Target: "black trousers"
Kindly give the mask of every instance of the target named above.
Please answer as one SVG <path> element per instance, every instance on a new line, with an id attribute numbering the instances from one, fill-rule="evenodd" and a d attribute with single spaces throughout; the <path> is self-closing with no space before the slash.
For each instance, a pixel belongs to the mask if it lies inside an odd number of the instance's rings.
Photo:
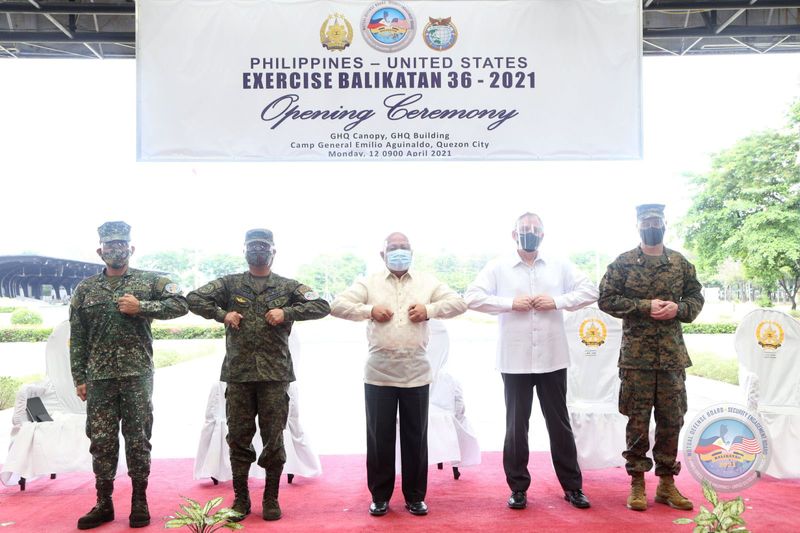
<path id="1" fill-rule="evenodd" d="M 424 501 L 427 489 L 428 456 L 427 441 L 429 394 L 429 384 L 420 387 L 406 388 L 365 384 L 365 395 L 367 438 L 367 474 L 368 486 L 374 502 L 390 501 L 393 492 L 395 481 L 396 421 L 399 406 L 400 437 L 402 480 L 402 491 L 407 502 Z"/>
<path id="2" fill-rule="evenodd" d="M 536 389 L 549 436 L 551 455 L 555 471 L 563 490 L 574 490 L 582 488 L 582 476 L 577 460 L 576 448 L 568 411 L 566 405 L 566 391 L 567 369 L 562 369 L 553 372 L 540 374 L 502 374 L 504 385 L 506 409 L 506 433 L 503 454 L 503 464 L 508 485 L 512 491 L 527 491 L 531 483 L 531 478 L 527 467 L 529 458 L 528 435 L 534 388 Z"/>

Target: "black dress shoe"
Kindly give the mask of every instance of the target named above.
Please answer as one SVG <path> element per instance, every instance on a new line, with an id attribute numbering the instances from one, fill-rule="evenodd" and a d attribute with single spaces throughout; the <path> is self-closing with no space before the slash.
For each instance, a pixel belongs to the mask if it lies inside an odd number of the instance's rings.
<path id="1" fill-rule="evenodd" d="M 426 515 L 428 512 L 428 508 L 424 501 L 419 501 L 417 502 L 406 502 L 405 507 L 411 514 L 416 515 Z"/>
<path id="2" fill-rule="evenodd" d="M 589 501 L 580 488 L 576 490 L 568 490 L 564 491 L 564 499 L 570 502 L 571 505 L 577 508 L 581 509 L 585 509 L 591 506 Z"/>
<path id="3" fill-rule="evenodd" d="M 381 516 L 385 515 L 388 511 L 388 504 L 387 500 L 382 502 L 371 502 L 369 509 L 369 513 L 374 516 Z"/>
<path id="4" fill-rule="evenodd" d="M 527 499 L 525 491 L 516 491 L 511 494 L 508 500 L 507 504 L 509 508 L 514 509 L 525 509 L 527 505 Z"/>

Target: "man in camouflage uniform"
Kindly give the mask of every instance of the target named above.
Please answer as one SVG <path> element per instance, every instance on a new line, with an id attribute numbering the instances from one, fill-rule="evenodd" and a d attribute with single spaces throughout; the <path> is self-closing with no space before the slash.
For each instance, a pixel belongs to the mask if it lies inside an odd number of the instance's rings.
<path id="1" fill-rule="evenodd" d="M 87 403 L 87 421 L 86 432 L 91 442 L 90 450 L 96 479 L 97 505 L 78 520 L 78 529 L 91 529 L 114 519 L 112 495 L 119 450 L 118 434 L 121 420 L 128 470 L 133 489 L 129 523 L 131 527 L 144 527 L 150 523 L 146 492 L 150 468 L 151 435 L 152 425 L 153 358 L 151 326 L 152 319 L 170 319 L 187 314 L 187 305 L 176 284 L 157 274 L 128 268 L 128 261 L 135 248 L 129 245 L 131 227 L 122 221 L 104 223 L 98 230 L 101 246 L 96 251 L 106 265 L 104 272 L 85 279 L 76 287 L 70 309 L 71 340 L 70 345 L 71 369 L 77 395 Z"/>
<path id="2" fill-rule="evenodd" d="M 228 430 L 227 441 L 229 445 L 235 498 L 232 508 L 241 514 L 240 520 L 250 513 L 248 474 L 252 462 L 257 459 L 252 445 L 257 415 L 263 447 L 257 463 L 266 470 L 266 482 L 262 504 L 262 517 L 266 520 L 277 520 L 282 516 L 278 501 L 279 482 L 286 456 L 283 444 L 283 431 L 287 422 L 289 401 L 287 392 L 289 383 L 295 380 L 288 339 L 294 321 L 322 318 L 331 312 L 329 305 L 310 288 L 296 281 L 270 272 L 275 250 L 272 231 L 264 229 L 248 230 L 245 237 L 245 256 L 249 266 L 249 272 L 228 275 L 213 281 L 188 294 L 189 309 L 198 315 L 224 323 L 226 330 L 226 353 L 221 372 L 221 380 L 227 382 L 226 407 Z"/>
<path id="3" fill-rule="evenodd" d="M 619 406 L 620 412 L 629 418 L 626 430 L 626 469 L 632 479 L 627 507 L 641 512 L 647 508 L 644 474 L 652 468 L 654 462 L 646 456 L 649 447 L 649 427 L 651 410 L 655 412 L 656 430 L 653 451 L 659 481 L 655 501 L 684 511 L 694 507 L 676 488 L 673 477 L 680 472 L 681 463 L 676 460 L 679 435 L 687 408 L 685 369 L 691 365 L 682 336 L 681 322 L 692 322 L 701 311 L 704 301 L 694 266 L 679 253 L 663 246 L 664 204 L 645 204 L 637 207 L 638 227 L 641 239 L 640 245 L 616 258 L 609 266 L 601 282 L 598 304 L 600 309 L 623 320 L 623 337 L 619 362 L 621 383 Z"/>

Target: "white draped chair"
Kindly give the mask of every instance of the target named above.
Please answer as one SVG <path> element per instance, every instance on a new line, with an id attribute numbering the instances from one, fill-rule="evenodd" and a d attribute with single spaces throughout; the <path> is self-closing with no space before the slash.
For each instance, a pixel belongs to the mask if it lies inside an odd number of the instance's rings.
<path id="1" fill-rule="evenodd" d="M 449 355 L 449 336 L 443 320 L 429 320 L 430 337 L 427 352 L 433 374 L 433 381 L 430 387 L 428 431 L 428 465 L 437 465 L 441 470 L 446 462 L 452 466 L 455 480 L 460 477 L 459 467 L 481 464 L 481 457 L 479 443 L 465 413 L 465 403 L 460 383 L 444 369 Z M 400 466 L 399 437 L 398 435 L 396 459 L 398 471 Z"/>
<path id="2" fill-rule="evenodd" d="M 622 337 L 622 321 L 607 314 L 594 307 L 587 307 L 571 313 L 565 313 L 565 327 L 570 355 L 570 366 L 568 371 L 567 404 L 577 449 L 579 463 L 582 469 L 595 469 L 622 466 L 625 462 L 621 454 L 625 447 L 625 427 L 628 419 L 618 411 L 618 401 L 620 381 L 617 367 Z"/>
<path id="3" fill-rule="evenodd" d="M 772 457 L 765 473 L 778 478 L 800 478 L 800 404 L 800 323 L 789 314 L 774 310 L 758 309 L 747 314 L 740 323 L 735 333 L 735 346 L 739 363 L 739 381 L 744 401 L 750 410 L 756 411 L 765 425 L 771 440 Z"/>
<path id="4" fill-rule="evenodd" d="M 86 405 L 76 396 L 70 369 L 69 344 L 69 321 L 64 321 L 55 327 L 46 344 L 46 378 L 39 382 L 22 386 L 17 394 L 12 421 L 11 439 L 8 454 L 0 472 L 0 481 L 7 485 L 20 484 L 21 491 L 25 489 L 26 482 L 45 475 L 55 478 L 56 474 L 79 471 L 92 471 L 89 441 L 85 434 L 86 416 Z M 39 397 L 53 421 L 36 422 L 29 419 L 27 411 L 27 401 L 33 397 Z"/>
<path id="5" fill-rule="evenodd" d="M 214 484 L 232 479 L 228 445 L 226 439 L 228 432 L 226 414 L 225 394 L 226 384 L 222 381 L 212 385 L 208 400 L 205 421 L 201 434 L 194 466 L 194 479 L 211 478 Z M 287 459 L 283 470 L 290 484 L 296 474 L 305 477 L 314 477 L 321 474 L 322 470 L 318 455 L 313 450 L 303 430 L 299 417 L 299 389 L 296 381 L 289 386 L 289 413 L 286 427 L 283 433 L 284 445 Z M 300 357 L 300 344 L 296 334 L 292 333 L 289 338 L 289 345 L 293 360 L 297 362 Z M 265 471 L 254 462 L 251 466 L 249 476 L 256 478 L 265 478 Z M 257 430 L 252 444 L 258 455 L 263 447 L 259 432 Z"/>

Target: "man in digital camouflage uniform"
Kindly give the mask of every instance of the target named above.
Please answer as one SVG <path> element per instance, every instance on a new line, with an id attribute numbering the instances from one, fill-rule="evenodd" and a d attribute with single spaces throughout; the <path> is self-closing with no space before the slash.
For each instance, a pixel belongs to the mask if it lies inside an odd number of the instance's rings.
<path id="1" fill-rule="evenodd" d="M 227 441 L 229 445 L 235 498 L 232 508 L 241 514 L 240 520 L 250 513 L 248 474 L 251 464 L 257 457 L 251 443 L 256 430 L 255 419 L 257 415 L 263 447 L 257 463 L 266 470 L 266 481 L 262 504 L 262 517 L 266 520 L 277 520 L 282 516 L 278 501 L 279 482 L 286 456 L 283 444 L 283 431 L 287 422 L 289 401 L 287 392 L 289 383 L 295 380 L 288 339 L 294 321 L 318 319 L 330 314 L 330 306 L 310 288 L 294 280 L 282 277 L 270 271 L 275 252 L 272 232 L 265 229 L 253 229 L 245 233 L 245 255 L 249 268 L 248 272 L 224 276 L 188 293 L 190 311 L 206 318 L 223 322 L 226 328 L 226 353 L 221 372 L 221 380 L 227 382 L 226 409 L 228 428 Z"/>
<path id="2" fill-rule="evenodd" d="M 609 266 L 601 282 L 598 304 L 600 309 L 623 320 L 623 338 L 619 362 L 621 383 L 619 406 L 620 412 L 628 417 L 626 432 L 626 469 L 632 479 L 627 505 L 632 510 L 642 511 L 647 509 L 644 474 L 652 468 L 654 462 L 648 457 L 650 413 L 654 410 L 656 429 L 653 455 L 659 480 L 655 501 L 682 510 L 692 510 L 693 504 L 677 490 L 673 477 L 680 472 L 681 463 L 676 460 L 679 436 L 687 408 L 685 369 L 691 365 L 682 336 L 681 322 L 692 322 L 701 311 L 704 301 L 694 266 L 679 253 L 664 246 L 664 204 L 646 204 L 636 207 L 641 244 L 634 249 L 620 255 Z"/>
<path id="3" fill-rule="evenodd" d="M 76 288 L 71 302 L 70 315 L 71 336 L 70 343 L 71 369 L 77 395 L 88 404 L 86 432 L 91 442 L 90 450 L 96 482 L 97 503 L 93 509 L 78 520 L 78 529 L 91 529 L 114 519 L 112 495 L 119 450 L 118 435 L 121 421 L 129 476 L 132 481 L 132 499 L 129 523 L 131 527 L 145 527 L 151 522 L 145 493 L 150 470 L 153 376 L 154 371 L 151 326 L 152 319 L 171 319 L 187 314 L 187 304 L 177 285 L 159 274 L 128 268 L 128 261 L 135 248 L 130 245 L 130 226 L 120 221 L 103 223 L 98 229 L 101 247 L 96 250 L 106 265 L 103 272 L 83 280 Z"/>

